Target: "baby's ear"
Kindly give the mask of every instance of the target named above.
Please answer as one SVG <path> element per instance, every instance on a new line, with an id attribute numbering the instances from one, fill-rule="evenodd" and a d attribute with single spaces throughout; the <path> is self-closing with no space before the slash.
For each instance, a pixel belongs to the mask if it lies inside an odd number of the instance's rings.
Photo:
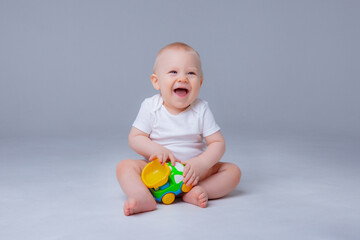
<path id="1" fill-rule="evenodd" d="M 151 76 L 151 81 L 153 85 L 153 86 L 156 90 L 160 90 L 160 88 L 157 75 L 153 74 Z"/>

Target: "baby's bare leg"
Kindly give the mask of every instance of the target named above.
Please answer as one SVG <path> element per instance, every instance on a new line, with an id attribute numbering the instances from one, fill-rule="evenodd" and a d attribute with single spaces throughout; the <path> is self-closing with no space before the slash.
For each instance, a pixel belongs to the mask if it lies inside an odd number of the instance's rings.
<path id="1" fill-rule="evenodd" d="M 208 195 L 209 199 L 215 199 L 220 198 L 228 194 L 236 188 L 240 181 L 241 176 L 241 172 L 238 166 L 234 164 L 230 163 L 221 163 L 219 162 L 210 169 L 200 180 L 198 185 L 204 188 Z"/>
<path id="2" fill-rule="evenodd" d="M 190 203 L 203 207 L 207 206 L 208 199 L 213 199 L 220 198 L 226 195 L 236 188 L 239 182 L 241 177 L 241 172 L 239 168 L 235 164 L 229 163 L 218 163 L 214 166 L 202 176 L 198 185 L 196 186 L 189 192 L 183 196 L 183 200 Z"/>
<path id="3" fill-rule="evenodd" d="M 147 188 L 143 183 L 141 179 L 141 170 L 146 166 L 146 161 L 142 160 L 134 160 L 128 159 L 120 162 L 117 167 L 116 172 L 117 178 L 119 182 L 122 189 L 128 198 L 124 205 L 124 214 L 128 216 L 137 213 L 149 211 L 156 209 L 156 203 L 153 197 L 150 192 Z"/>

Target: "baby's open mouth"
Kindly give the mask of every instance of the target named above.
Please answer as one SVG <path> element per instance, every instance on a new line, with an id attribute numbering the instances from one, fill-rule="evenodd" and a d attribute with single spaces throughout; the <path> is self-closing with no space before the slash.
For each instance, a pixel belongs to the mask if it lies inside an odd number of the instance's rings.
<path id="1" fill-rule="evenodd" d="M 181 97 L 184 97 L 188 94 L 189 90 L 185 88 L 176 88 L 175 90 L 174 88 L 174 92 L 177 96 Z"/>

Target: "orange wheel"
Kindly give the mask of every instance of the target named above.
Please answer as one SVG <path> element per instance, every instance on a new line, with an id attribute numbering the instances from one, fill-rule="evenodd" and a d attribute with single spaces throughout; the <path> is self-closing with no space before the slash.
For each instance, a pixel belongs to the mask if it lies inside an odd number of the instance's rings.
<path id="1" fill-rule="evenodd" d="M 192 187 L 193 186 L 188 186 L 185 184 L 183 184 L 181 188 L 182 192 L 184 192 L 185 193 L 190 191 Z"/>
<path id="2" fill-rule="evenodd" d="M 164 195 L 161 200 L 164 204 L 171 204 L 175 199 L 175 194 L 173 193 L 168 193 Z"/>

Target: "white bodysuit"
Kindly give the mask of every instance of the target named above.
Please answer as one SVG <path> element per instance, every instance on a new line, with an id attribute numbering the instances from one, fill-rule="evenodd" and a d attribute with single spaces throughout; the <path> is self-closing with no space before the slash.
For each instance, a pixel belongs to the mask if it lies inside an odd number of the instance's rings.
<path id="1" fill-rule="evenodd" d="M 209 136 L 221 129 L 216 123 L 212 113 L 206 101 L 197 98 L 186 110 L 177 115 L 173 115 L 167 111 L 163 104 L 163 100 L 160 94 L 157 94 L 152 97 L 145 99 L 142 103 L 138 114 L 133 126 L 145 133 L 149 134 L 151 140 L 169 149 L 179 160 L 184 161 L 197 156 L 203 152 L 206 146 L 202 138 Z"/>

